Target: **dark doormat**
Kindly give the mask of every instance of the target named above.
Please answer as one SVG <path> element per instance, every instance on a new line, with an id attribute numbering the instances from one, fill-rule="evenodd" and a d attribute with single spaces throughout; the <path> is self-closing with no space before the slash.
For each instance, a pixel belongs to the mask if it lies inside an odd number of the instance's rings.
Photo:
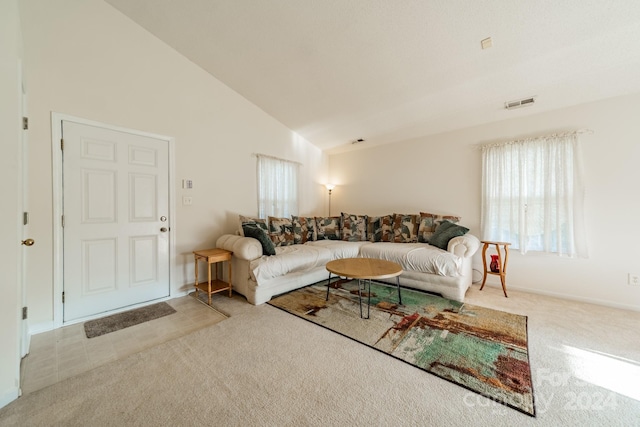
<path id="1" fill-rule="evenodd" d="M 175 313 L 177 311 L 168 304 L 164 302 L 160 302 L 155 304 L 97 319 L 91 321 L 85 322 L 84 327 L 87 338 L 92 338 L 152 320 Z"/>

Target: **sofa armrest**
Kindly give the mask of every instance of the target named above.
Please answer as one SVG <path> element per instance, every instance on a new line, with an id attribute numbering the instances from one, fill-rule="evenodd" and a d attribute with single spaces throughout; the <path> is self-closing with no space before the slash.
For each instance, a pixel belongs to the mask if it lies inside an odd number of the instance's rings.
<path id="1" fill-rule="evenodd" d="M 466 258 L 473 256 L 477 251 L 479 249 L 480 243 L 479 239 L 475 236 L 470 234 L 465 234 L 465 235 L 452 238 L 448 244 L 448 251 L 457 255 L 461 257 Z"/>
<path id="2" fill-rule="evenodd" d="M 255 238 L 226 234 L 217 239 L 216 247 L 233 252 L 233 255 L 241 259 L 250 261 L 262 257 L 262 247 L 259 241 Z"/>

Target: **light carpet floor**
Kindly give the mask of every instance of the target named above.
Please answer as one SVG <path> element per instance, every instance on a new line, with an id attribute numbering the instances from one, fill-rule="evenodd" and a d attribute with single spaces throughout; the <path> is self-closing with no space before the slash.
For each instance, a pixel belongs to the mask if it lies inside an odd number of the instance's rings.
<path id="1" fill-rule="evenodd" d="M 508 300 L 495 288 L 486 288 L 481 293 L 475 285 L 466 295 L 469 303 L 529 316 L 529 342 L 537 418 L 532 418 L 325 329 L 267 305 L 252 306 L 239 296 L 217 299 L 214 305 L 232 316 L 227 320 L 21 397 L 0 411 L 0 425 L 76 425 L 80 426 L 131 425 L 229 425 L 238 426 L 311 425 L 556 426 L 640 426 L 640 345 L 640 313 L 510 291 Z"/>

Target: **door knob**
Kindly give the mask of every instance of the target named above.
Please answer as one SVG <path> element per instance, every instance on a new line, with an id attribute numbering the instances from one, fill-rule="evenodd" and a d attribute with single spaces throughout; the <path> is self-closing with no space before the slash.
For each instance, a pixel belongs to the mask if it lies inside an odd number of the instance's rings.
<path id="1" fill-rule="evenodd" d="M 159 230 L 162 232 L 166 232 L 167 230 L 167 228 L 165 227 L 163 227 Z"/>
<path id="2" fill-rule="evenodd" d="M 26 246 L 30 246 L 34 245 L 35 241 L 33 239 L 29 238 L 27 239 L 22 241 L 21 244 Z"/>

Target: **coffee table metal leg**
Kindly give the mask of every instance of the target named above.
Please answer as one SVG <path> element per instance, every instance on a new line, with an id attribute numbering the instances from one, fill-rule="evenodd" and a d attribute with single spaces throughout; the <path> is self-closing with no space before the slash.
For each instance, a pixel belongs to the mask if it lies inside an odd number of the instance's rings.
<path id="1" fill-rule="evenodd" d="M 396 276 L 397 282 L 398 296 L 399 304 L 402 305 L 401 293 L 399 281 L 399 276 Z"/>
<path id="2" fill-rule="evenodd" d="M 328 301 L 329 295 L 330 284 L 331 272 L 329 272 L 329 277 L 327 283 L 327 288 L 326 301 Z"/>
<path id="3" fill-rule="evenodd" d="M 371 291 L 371 279 L 368 279 L 368 293 L 367 312 L 367 317 L 365 318 L 369 319 L 370 315 L 370 309 Z"/>
<path id="4" fill-rule="evenodd" d="M 361 288 L 362 290 L 362 280 L 360 279 L 358 279 L 358 292 L 359 302 L 360 314 L 361 318 L 363 318 L 362 303 Z"/>

